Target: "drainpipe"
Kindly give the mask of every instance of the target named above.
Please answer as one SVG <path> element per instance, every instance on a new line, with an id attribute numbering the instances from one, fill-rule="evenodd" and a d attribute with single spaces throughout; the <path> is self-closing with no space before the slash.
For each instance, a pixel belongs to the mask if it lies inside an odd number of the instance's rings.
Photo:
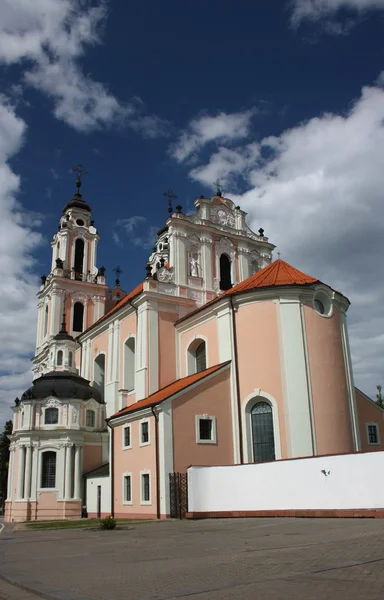
<path id="1" fill-rule="evenodd" d="M 111 516 L 114 517 L 114 461 L 114 429 L 110 424 L 109 419 L 106 419 L 107 426 L 111 429 L 111 437 L 110 460 L 110 467 L 111 487 Z"/>
<path id="2" fill-rule="evenodd" d="M 233 297 L 229 296 L 230 303 L 231 309 L 232 323 L 234 354 L 235 383 L 236 389 L 236 397 L 238 414 L 239 434 L 239 444 L 240 464 L 244 464 L 243 449 L 243 437 L 242 418 L 241 411 L 240 388 L 240 382 L 238 362 L 238 348 L 237 341 L 236 318 L 235 311 L 233 303 Z"/>
<path id="3" fill-rule="evenodd" d="M 158 436 L 159 430 L 159 426 L 158 424 L 159 418 L 158 414 L 156 414 L 154 405 L 151 408 L 153 415 L 155 419 L 155 462 L 156 484 L 156 501 L 157 519 L 160 519 L 160 486 L 159 465 L 159 434 Z"/>

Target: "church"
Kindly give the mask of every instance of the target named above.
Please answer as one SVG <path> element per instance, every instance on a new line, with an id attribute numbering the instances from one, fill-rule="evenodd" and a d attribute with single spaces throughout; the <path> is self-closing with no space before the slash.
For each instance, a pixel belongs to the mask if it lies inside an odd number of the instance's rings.
<path id="1" fill-rule="evenodd" d="M 5 518 L 7 522 L 104 516 L 112 514 L 117 518 L 168 518 L 171 514 L 170 477 L 194 465 L 233 465 L 336 454 L 384 450 L 384 411 L 354 385 L 347 325 L 348 299 L 340 292 L 280 259 L 273 260 L 274 247 L 262 228 L 254 233 L 247 224 L 246 213 L 218 190 L 212 197 L 197 197 L 194 215 L 185 215 L 180 205 L 173 208 L 169 191 L 169 214 L 143 270 L 143 279 L 129 294 L 122 290 L 118 278 L 112 288 L 107 285 L 104 267 L 97 268 L 98 233 L 88 203 L 82 198 L 80 174 L 75 195 L 64 207 L 52 244 L 51 272 L 42 278 L 37 297 L 38 320 L 32 384 L 14 404 Z"/>

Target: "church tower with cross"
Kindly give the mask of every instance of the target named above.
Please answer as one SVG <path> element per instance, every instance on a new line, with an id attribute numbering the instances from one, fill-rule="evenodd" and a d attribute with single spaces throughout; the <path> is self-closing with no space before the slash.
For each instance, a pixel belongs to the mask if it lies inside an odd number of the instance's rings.
<path id="1" fill-rule="evenodd" d="M 35 356 L 33 360 L 33 372 L 35 378 L 47 372 L 64 368 L 73 368 L 74 354 L 73 349 L 65 349 L 57 355 L 52 348 L 52 343 L 64 322 L 68 333 L 74 341 L 78 335 L 104 315 L 107 296 L 107 288 L 105 278 L 105 269 L 96 266 L 99 235 L 92 218 L 90 205 L 85 202 L 80 191 L 83 177 L 86 173 L 85 169 L 80 165 L 73 169 L 77 174 L 76 191 L 72 199 L 66 203 L 59 221 L 58 231 L 54 235 L 51 243 L 52 251 L 51 272 L 41 278 L 41 284 L 38 294 L 38 323 Z"/>

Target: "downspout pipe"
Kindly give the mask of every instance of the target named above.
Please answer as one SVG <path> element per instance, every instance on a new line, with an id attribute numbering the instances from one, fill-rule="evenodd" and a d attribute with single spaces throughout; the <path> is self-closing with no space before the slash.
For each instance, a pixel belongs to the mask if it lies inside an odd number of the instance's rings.
<path id="1" fill-rule="evenodd" d="M 242 421 L 241 408 L 240 389 L 240 385 L 238 353 L 237 335 L 236 322 L 236 316 L 234 307 L 233 302 L 233 297 L 229 296 L 231 311 L 232 322 L 233 340 L 234 367 L 235 373 L 236 400 L 238 415 L 239 437 L 239 450 L 240 464 L 244 464 L 243 447 L 243 432 Z"/>
<path id="2" fill-rule="evenodd" d="M 156 503 L 157 519 L 160 519 L 160 485 L 159 462 L 159 417 L 155 410 L 155 406 L 150 407 L 155 420 L 155 462 L 156 484 Z"/>
<path id="3" fill-rule="evenodd" d="M 111 496 L 111 515 L 113 518 L 115 513 L 114 506 L 114 429 L 110 424 L 110 420 L 106 419 L 107 426 L 110 428 L 111 432 L 111 436 L 110 459 L 110 468 L 111 488 L 110 492 Z"/>

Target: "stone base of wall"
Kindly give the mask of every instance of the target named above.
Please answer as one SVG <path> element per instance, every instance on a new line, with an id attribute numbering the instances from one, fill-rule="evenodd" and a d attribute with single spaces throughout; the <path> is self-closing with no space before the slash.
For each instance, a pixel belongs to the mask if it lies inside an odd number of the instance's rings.
<path id="1" fill-rule="evenodd" d="M 278 510 L 270 511 L 266 510 L 246 511 L 231 511 L 193 512 L 189 512 L 185 515 L 187 519 L 235 518 L 256 517 L 285 517 L 308 518 L 384 518 L 384 508 L 382 509 L 345 509 L 293 510 Z"/>
<path id="2" fill-rule="evenodd" d="M 58 500 L 50 506 L 41 504 L 37 501 L 21 501 L 5 502 L 4 521 L 10 523 L 15 522 L 55 520 L 72 519 L 81 517 L 82 504 L 81 500 Z"/>

